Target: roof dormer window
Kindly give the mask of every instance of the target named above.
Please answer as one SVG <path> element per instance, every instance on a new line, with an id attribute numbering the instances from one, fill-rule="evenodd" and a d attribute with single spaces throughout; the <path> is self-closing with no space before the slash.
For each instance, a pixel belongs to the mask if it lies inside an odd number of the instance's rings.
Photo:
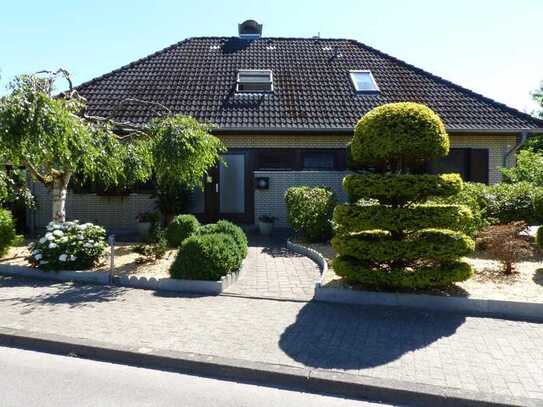
<path id="1" fill-rule="evenodd" d="M 355 88 L 358 93 L 375 92 L 379 92 L 379 89 L 375 80 L 370 70 L 351 70 L 350 73 L 351 79 Z"/>
<path id="2" fill-rule="evenodd" d="M 273 75 L 271 70 L 238 70 L 236 91 L 239 92 L 252 93 L 273 92 Z"/>

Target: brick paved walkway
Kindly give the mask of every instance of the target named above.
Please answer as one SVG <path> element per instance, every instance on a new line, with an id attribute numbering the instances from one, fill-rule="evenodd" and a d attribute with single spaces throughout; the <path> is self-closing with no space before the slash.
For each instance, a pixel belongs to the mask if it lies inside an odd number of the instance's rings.
<path id="1" fill-rule="evenodd" d="M 21 279 L 0 278 L 0 326 L 4 327 L 83 338 L 112 343 L 215 355 L 264 362 L 346 371 L 350 373 L 487 392 L 543 399 L 543 324 L 473 317 L 439 312 L 422 312 L 399 308 L 367 307 L 310 302 L 274 301 L 222 296 L 208 297 L 164 295 L 151 291 L 122 288 L 39 282 Z"/>
<path id="2" fill-rule="evenodd" d="M 243 264 L 238 281 L 226 290 L 226 294 L 235 294 L 248 296 L 281 298 L 301 300 L 308 300 L 313 297 L 315 284 L 320 277 L 320 270 L 316 263 L 306 257 L 302 256 L 290 251 L 285 248 L 286 236 L 279 235 L 272 238 L 249 234 L 249 250 L 248 255 Z"/>

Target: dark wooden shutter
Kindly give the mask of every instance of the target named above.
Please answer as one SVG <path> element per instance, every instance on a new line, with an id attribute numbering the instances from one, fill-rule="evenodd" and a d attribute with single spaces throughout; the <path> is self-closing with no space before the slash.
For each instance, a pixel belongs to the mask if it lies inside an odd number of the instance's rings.
<path id="1" fill-rule="evenodd" d="M 489 149 L 469 149 L 469 175 L 468 180 L 472 182 L 476 182 L 488 184 L 489 180 Z"/>

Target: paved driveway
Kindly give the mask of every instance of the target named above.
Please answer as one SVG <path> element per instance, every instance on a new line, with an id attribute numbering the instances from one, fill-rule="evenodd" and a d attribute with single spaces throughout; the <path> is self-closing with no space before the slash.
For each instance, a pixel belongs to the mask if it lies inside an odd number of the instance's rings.
<path id="1" fill-rule="evenodd" d="M 316 263 L 309 259 L 286 249 L 286 235 L 278 235 L 271 238 L 253 234 L 249 234 L 249 250 L 248 255 L 243 264 L 238 281 L 226 290 L 226 293 L 254 297 L 266 297 L 301 300 L 308 300 L 313 297 L 315 284 L 320 277 L 320 270 Z"/>
<path id="2" fill-rule="evenodd" d="M 40 282 L 30 280 L 0 277 L 0 326 L 132 346 L 215 355 L 232 358 L 319 369 L 336 370 L 373 377 L 408 381 L 469 390 L 537 398 L 543 403 L 543 324 L 467 316 L 453 313 L 417 311 L 405 308 L 360 306 L 309 302 L 278 301 L 228 297 L 167 295 L 151 291 L 127 288 Z"/>

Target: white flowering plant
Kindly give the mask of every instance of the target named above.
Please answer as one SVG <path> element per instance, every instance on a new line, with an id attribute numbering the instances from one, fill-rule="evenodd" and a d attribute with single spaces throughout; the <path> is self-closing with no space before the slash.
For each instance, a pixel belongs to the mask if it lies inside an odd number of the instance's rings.
<path id="1" fill-rule="evenodd" d="M 95 265 L 103 254 L 107 246 L 106 239 L 106 232 L 104 228 L 90 223 L 81 224 L 77 221 L 68 221 L 70 222 L 58 223 L 52 222 L 48 224 L 46 234 L 37 241 L 33 243 L 29 247 L 31 254 L 27 259 L 32 266 L 45 270 L 78 270 L 91 268 Z"/>

